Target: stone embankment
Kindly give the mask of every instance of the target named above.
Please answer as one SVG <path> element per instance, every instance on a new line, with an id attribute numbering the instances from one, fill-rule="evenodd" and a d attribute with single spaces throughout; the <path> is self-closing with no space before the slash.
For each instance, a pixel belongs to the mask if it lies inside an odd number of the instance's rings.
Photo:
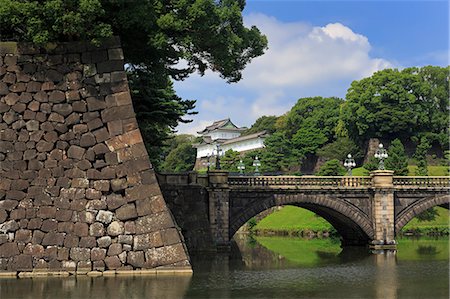
<path id="1" fill-rule="evenodd" d="M 132 269 L 137 273 L 149 272 L 148 269 L 191 271 L 188 255 L 182 237 L 164 200 L 150 163 L 136 120 L 132 104 L 119 39 L 113 38 L 104 41 L 99 47 L 82 42 L 54 44 L 41 49 L 28 44 L 5 42 L 0 44 L 0 272 L 16 274 L 23 271 L 56 273 L 126 273 Z"/>

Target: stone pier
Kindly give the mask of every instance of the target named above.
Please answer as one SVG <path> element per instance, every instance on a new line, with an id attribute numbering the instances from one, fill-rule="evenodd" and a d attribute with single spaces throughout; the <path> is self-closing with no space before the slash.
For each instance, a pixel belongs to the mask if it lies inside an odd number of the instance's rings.
<path id="1" fill-rule="evenodd" d="M 371 242 L 370 246 L 374 249 L 396 249 L 395 233 L 394 194 L 393 175 L 394 171 L 384 170 L 378 170 L 371 172 L 372 186 L 374 193 L 372 199 L 374 234 L 373 240 Z"/>

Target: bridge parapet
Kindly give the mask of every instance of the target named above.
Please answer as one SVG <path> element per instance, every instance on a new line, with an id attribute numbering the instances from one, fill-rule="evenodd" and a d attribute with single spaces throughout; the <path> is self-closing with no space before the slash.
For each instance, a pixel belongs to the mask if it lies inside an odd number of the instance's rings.
<path id="1" fill-rule="evenodd" d="M 327 187 L 338 188 L 342 187 L 347 188 L 367 188 L 371 187 L 372 183 L 371 177 L 359 176 L 259 176 L 255 177 L 233 176 L 228 177 L 228 184 L 232 187 L 256 187 L 289 188 L 298 188 L 302 187 L 313 188 L 322 188 Z"/>
<path id="2" fill-rule="evenodd" d="M 446 188 L 450 187 L 450 176 L 393 176 L 393 185 L 397 188 L 431 188 L 429 187 L 436 188 Z"/>

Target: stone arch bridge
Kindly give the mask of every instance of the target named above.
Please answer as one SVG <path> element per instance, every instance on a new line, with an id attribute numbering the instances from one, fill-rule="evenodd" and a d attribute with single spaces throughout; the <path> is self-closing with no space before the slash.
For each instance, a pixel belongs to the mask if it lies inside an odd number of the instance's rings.
<path id="1" fill-rule="evenodd" d="M 202 176 L 195 173 L 185 174 L 159 174 L 158 179 L 165 198 L 183 232 L 189 249 L 195 251 L 207 248 L 228 248 L 231 239 L 238 229 L 251 218 L 263 211 L 275 206 L 286 205 L 295 205 L 312 211 L 324 218 L 333 225 L 341 236 L 343 245 L 370 245 L 376 248 L 395 248 L 395 237 L 402 227 L 418 214 L 434 206 L 449 207 L 450 177 L 394 177 L 392 171 L 373 171 L 369 177 L 346 176 L 342 177 L 292 176 L 260 176 L 256 177 L 238 176 L 228 176 L 228 172 L 214 171 Z"/>

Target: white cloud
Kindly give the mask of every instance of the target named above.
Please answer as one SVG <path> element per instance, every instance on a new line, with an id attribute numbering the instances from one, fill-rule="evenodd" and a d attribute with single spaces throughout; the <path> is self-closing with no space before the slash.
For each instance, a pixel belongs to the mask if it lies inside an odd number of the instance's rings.
<path id="1" fill-rule="evenodd" d="M 279 101 L 285 97 L 284 93 L 280 91 L 275 91 L 260 95 L 257 99 L 254 100 L 251 106 L 251 118 L 256 119 L 264 115 L 280 115 L 284 113 L 290 109 L 292 104 L 290 101 Z"/>
<path id="2" fill-rule="evenodd" d="M 333 80 L 352 79 L 358 79 L 371 74 L 375 71 L 392 66 L 390 62 L 381 58 L 372 58 L 369 53 L 371 48 L 368 38 L 360 34 L 355 33 L 349 28 L 339 23 L 328 24 L 322 27 L 315 27 L 302 23 L 284 23 L 262 14 L 251 14 L 246 19 L 246 23 L 257 26 L 269 39 L 269 48 L 264 55 L 255 59 L 244 71 L 244 79 L 241 84 L 249 88 L 253 88 L 257 86 L 267 89 L 299 86 L 306 87 L 320 84 L 324 85 Z"/>
<path id="3" fill-rule="evenodd" d="M 298 98 L 309 96 L 344 96 L 351 82 L 371 75 L 375 71 L 394 66 L 394 63 L 380 57 L 371 57 L 371 46 L 368 38 L 361 34 L 356 33 L 350 28 L 340 23 L 323 24 L 323 26 L 315 26 L 302 22 L 282 22 L 273 17 L 261 14 L 252 14 L 244 17 L 246 26 L 255 25 L 268 37 L 269 48 L 263 56 L 254 59 L 243 72 L 243 78 L 238 84 L 227 84 L 216 74 L 209 71 L 202 77 L 196 74 L 182 82 L 177 82 L 175 86 L 177 91 L 183 98 L 196 99 L 199 115 L 195 116 L 193 123 L 179 126 L 179 131 L 193 133 L 202 129 L 213 121 L 229 117 L 238 125 L 249 126 L 261 115 L 280 115 L 289 110 Z"/>

